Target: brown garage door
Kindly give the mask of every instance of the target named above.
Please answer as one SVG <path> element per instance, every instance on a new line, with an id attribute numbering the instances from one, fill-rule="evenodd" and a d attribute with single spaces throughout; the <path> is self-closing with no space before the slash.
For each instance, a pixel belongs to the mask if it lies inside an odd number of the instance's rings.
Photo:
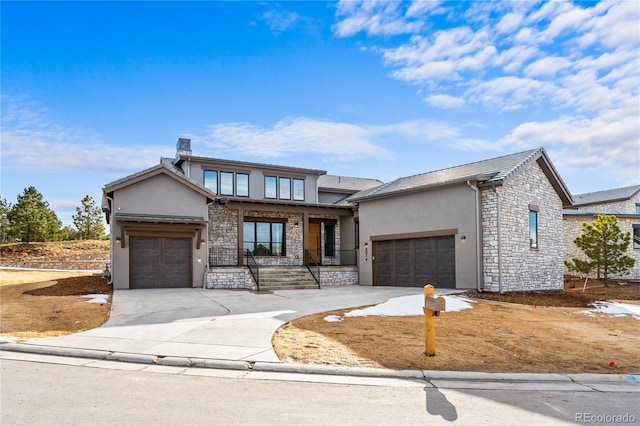
<path id="1" fill-rule="evenodd" d="M 374 269 L 374 284 L 380 286 L 422 287 L 428 283 L 440 288 L 455 288 L 455 240 L 453 236 L 427 238 L 380 241 L 375 242 L 374 250 L 375 254 Z"/>
<path id="2" fill-rule="evenodd" d="M 191 248 L 192 240 L 187 238 L 130 237 L 130 288 L 142 289 L 147 288 L 172 288 L 191 287 Z"/>

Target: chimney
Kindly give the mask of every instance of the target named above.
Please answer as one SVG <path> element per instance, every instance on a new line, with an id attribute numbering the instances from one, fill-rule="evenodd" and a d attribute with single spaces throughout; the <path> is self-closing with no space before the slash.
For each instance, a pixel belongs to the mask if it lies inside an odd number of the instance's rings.
<path id="1" fill-rule="evenodd" d="M 191 140 L 189 139 L 183 138 L 179 138 L 176 146 L 177 150 L 176 156 L 189 156 L 192 154 L 191 147 Z"/>

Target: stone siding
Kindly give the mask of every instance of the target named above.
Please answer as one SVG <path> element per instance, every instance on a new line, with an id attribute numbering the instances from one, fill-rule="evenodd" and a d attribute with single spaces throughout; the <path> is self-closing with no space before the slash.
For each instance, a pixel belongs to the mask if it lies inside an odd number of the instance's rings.
<path id="1" fill-rule="evenodd" d="M 218 265 L 237 265 L 238 261 L 238 211 L 229 209 L 224 206 L 214 204 L 209 205 L 209 228 L 208 226 L 209 249 Z"/>
<path id="2" fill-rule="evenodd" d="M 569 261 L 574 258 L 578 258 L 584 260 L 588 260 L 582 251 L 575 245 L 574 240 L 583 233 L 582 227 L 582 223 L 586 222 L 591 223 L 596 220 L 596 216 L 589 215 L 579 216 L 568 215 L 564 217 L 564 260 Z M 612 277 L 618 279 L 627 279 L 635 281 L 640 281 L 640 249 L 634 249 L 631 243 L 626 254 L 636 260 L 635 264 L 628 274 Z M 633 233 L 633 224 L 640 225 L 640 215 L 637 219 L 629 218 L 618 218 L 619 227 L 624 232 L 629 232 Z M 565 266 L 565 273 L 571 275 L 578 275 L 574 272 L 570 272 Z M 591 278 L 595 278 L 598 271 L 593 271 L 590 275 Z"/>
<path id="3" fill-rule="evenodd" d="M 354 285 L 359 285 L 359 274 L 357 266 L 343 266 L 341 267 L 320 267 L 320 279 L 321 287 L 343 286 Z"/>
<path id="4" fill-rule="evenodd" d="M 239 289 L 256 290 L 256 286 L 250 273 L 248 268 L 244 267 L 223 267 L 219 268 L 211 268 L 206 274 L 206 289 Z"/>
<path id="5" fill-rule="evenodd" d="M 493 189 L 482 189 L 483 263 L 484 289 L 488 291 L 500 291 L 500 274 L 503 292 L 563 289 L 563 279 L 562 202 L 537 163 L 533 163 L 502 186 L 495 188 L 499 198 L 500 242 L 498 242 L 498 203 Z M 529 205 L 536 205 L 538 209 L 538 249 L 531 249 L 529 238 Z"/>
<path id="6" fill-rule="evenodd" d="M 76 270 L 80 271 L 87 270 L 104 270 L 106 266 L 111 263 L 109 257 L 96 257 L 88 259 L 85 255 L 81 257 L 66 257 L 53 259 L 41 258 L 25 258 L 18 261 L 8 261 L 0 260 L 0 266 L 4 267 L 19 268 L 47 269 L 64 270 Z"/>

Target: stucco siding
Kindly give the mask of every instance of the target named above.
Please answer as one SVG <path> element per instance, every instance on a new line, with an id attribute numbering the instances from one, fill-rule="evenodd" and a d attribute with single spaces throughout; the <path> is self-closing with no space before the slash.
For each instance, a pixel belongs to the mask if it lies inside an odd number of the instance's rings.
<path id="1" fill-rule="evenodd" d="M 161 174 L 115 191 L 113 195 L 113 201 L 111 223 L 112 228 L 111 235 L 115 237 L 121 235 L 121 230 L 115 215 L 120 214 L 185 216 L 207 218 L 207 200 L 204 196 L 166 175 Z M 120 244 L 113 243 L 112 250 L 112 269 L 114 288 L 118 289 L 129 288 L 129 236 L 125 234 L 125 245 L 123 249 Z M 206 245 L 202 244 L 198 249 L 195 235 L 193 239 L 192 280 L 192 287 L 202 287 L 207 261 Z"/>
<path id="2" fill-rule="evenodd" d="M 563 280 L 562 201 L 536 162 L 514 176 L 502 187 L 483 189 L 482 194 L 483 260 L 484 289 L 488 291 L 514 291 L 563 289 Z M 529 234 L 529 218 L 530 206 L 538 210 L 538 248 L 531 248 Z"/>
<path id="3" fill-rule="evenodd" d="M 476 212 L 475 191 L 465 184 L 433 189 L 427 191 L 397 195 L 389 198 L 367 200 L 359 204 L 360 240 L 359 260 L 360 270 L 360 285 L 373 285 L 373 276 L 371 252 L 372 243 L 371 238 L 387 235 L 407 235 L 436 231 L 457 229 L 455 240 L 456 284 L 457 288 L 476 288 Z M 368 243 L 369 253 L 365 256 L 364 243 Z M 462 235 L 467 238 L 461 241 Z"/>

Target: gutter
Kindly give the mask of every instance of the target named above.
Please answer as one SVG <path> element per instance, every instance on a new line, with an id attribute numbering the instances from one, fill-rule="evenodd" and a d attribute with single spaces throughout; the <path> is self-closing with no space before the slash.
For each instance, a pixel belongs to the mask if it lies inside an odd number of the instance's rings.
<path id="1" fill-rule="evenodd" d="M 113 268 L 114 264 L 113 260 L 114 252 L 114 239 L 112 233 L 110 232 L 110 268 L 111 266 L 109 285 L 113 285 Z M 109 215 L 111 215 L 112 207 L 113 209 L 114 202 L 113 198 L 105 194 L 106 199 L 107 197 L 109 211 Z M 114 225 L 113 221 L 110 217 L 110 225 L 111 223 L 110 231 Z"/>
<path id="2" fill-rule="evenodd" d="M 209 239 L 208 228 L 210 224 L 209 219 L 209 206 L 214 203 L 215 203 L 215 200 L 211 200 L 213 201 L 207 203 L 207 226 L 205 227 L 206 231 L 206 239 L 205 237 L 206 242 L 205 247 L 206 251 L 205 256 L 206 254 L 206 268 L 205 272 L 203 276 L 203 289 L 207 290 L 206 283 L 207 274 L 210 268 L 210 266 L 209 261 L 210 263 L 209 254 Z"/>

